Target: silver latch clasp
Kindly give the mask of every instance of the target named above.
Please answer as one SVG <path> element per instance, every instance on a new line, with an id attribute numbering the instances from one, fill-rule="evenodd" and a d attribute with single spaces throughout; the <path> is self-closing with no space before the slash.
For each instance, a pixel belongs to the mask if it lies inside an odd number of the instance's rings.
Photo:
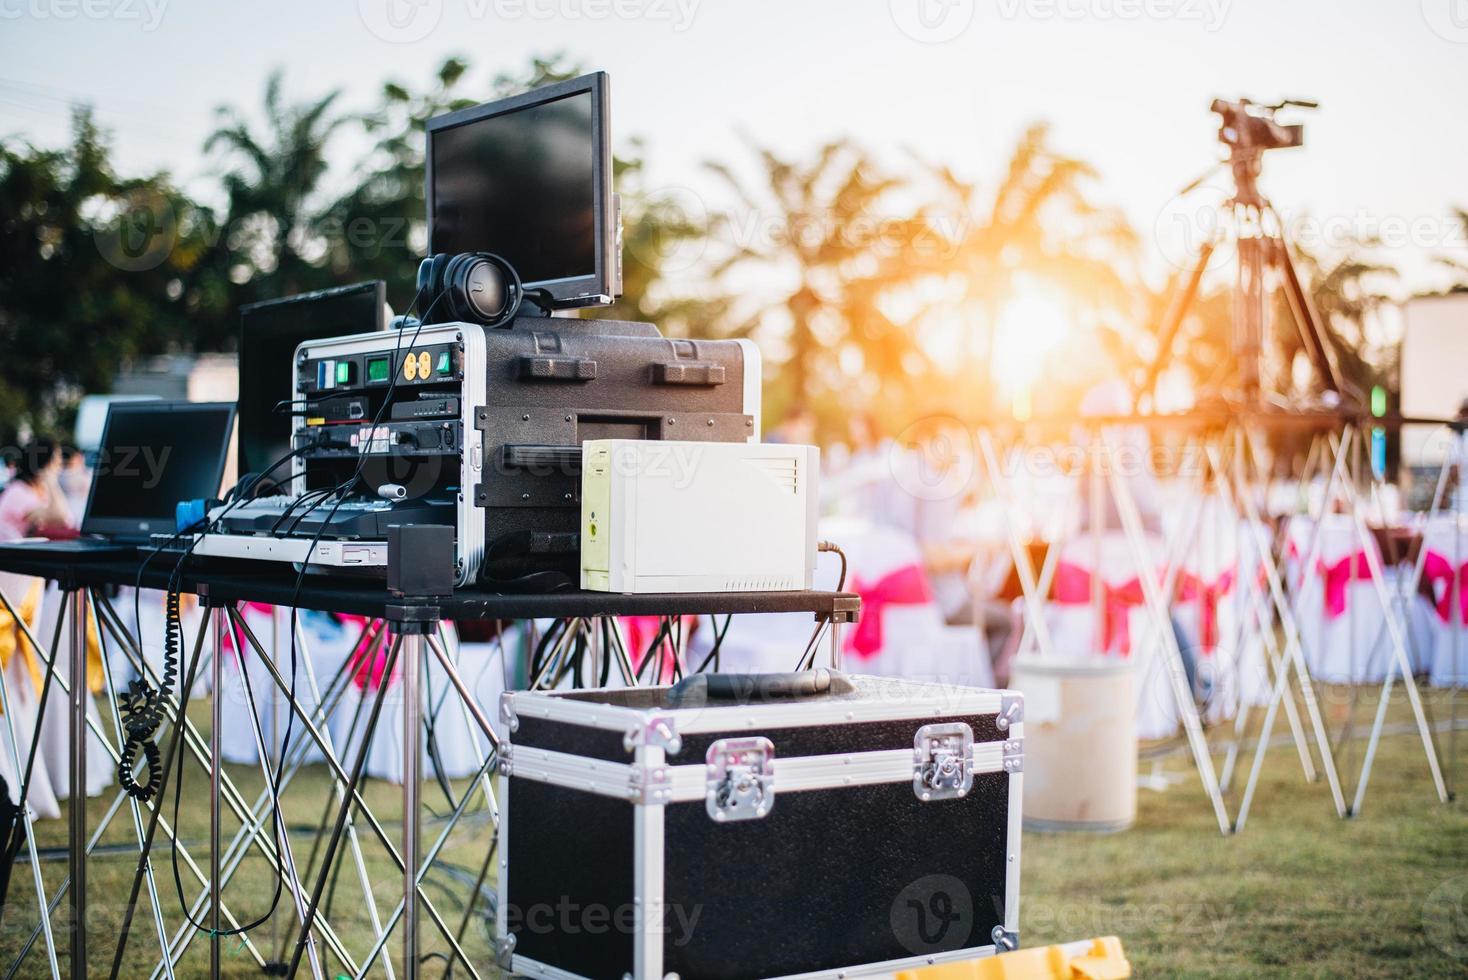
<path id="1" fill-rule="evenodd" d="M 716 740 L 707 751 L 706 808 L 711 818 L 721 822 L 764 818 L 770 811 L 774 802 L 775 791 L 773 774 L 774 746 L 769 739 L 762 737 L 742 737 Z"/>
<path id="2" fill-rule="evenodd" d="M 924 802 L 935 800 L 961 798 L 969 792 L 973 783 L 972 755 L 973 729 L 964 722 L 925 725 L 915 734 L 913 779 L 914 793 Z"/>

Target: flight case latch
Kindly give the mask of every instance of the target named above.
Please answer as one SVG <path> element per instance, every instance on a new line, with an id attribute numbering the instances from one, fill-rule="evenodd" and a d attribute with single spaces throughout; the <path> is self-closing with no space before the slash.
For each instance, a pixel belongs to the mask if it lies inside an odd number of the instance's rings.
<path id="1" fill-rule="evenodd" d="M 915 734 L 913 780 L 914 792 L 923 802 L 964 797 L 973 786 L 972 758 L 973 732 L 969 725 L 960 722 L 925 725 Z"/>
<path id="2" fill-rule="evenodd" d="M 774 747 L 769 739 L 762 737 L 742 737 L 716 740 L 707 751 L 706 809 L 711 818 L 720 822 L 764 818 L 773 807 L 775 791 L 773 773 Z"/>

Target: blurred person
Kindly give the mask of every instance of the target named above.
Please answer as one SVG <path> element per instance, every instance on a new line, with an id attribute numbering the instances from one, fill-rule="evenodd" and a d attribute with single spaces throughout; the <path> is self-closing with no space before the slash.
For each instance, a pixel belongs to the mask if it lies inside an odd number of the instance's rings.
<path id="1" fill-rule="evenodd" d="M 35 439 L 24 447 L 15 461 L 15 477 L 0 493 L 0 540 L 18 540 L 69 526 L 70 515 L 57 482 L 62 460 L 58 446 L 53 440 Z"/>
<path id="2" fill-rule="evenodd" d="M 65 446 L 62 451 L 62 464 L 58 480 L 58 484 L 68 506 L 73 524 L 77 523 L 80 515 L 84 513 L 90 491 L 91 477 L 91 468 L 87 465 L 85 453 L 73 446 Z"/>

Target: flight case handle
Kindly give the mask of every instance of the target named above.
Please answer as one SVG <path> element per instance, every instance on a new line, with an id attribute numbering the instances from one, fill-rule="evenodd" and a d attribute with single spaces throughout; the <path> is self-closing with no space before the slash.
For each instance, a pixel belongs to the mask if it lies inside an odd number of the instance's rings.
<path id="1" fill-rule="evenodd" d="M 756 703 L 780 700 L 828 696 L 851 693 L 856 688 L 846 676 L 826 667 L 811 670 L 779 673 L 703 673 L 692 675 L 674 685 L 668 693 L 671 704 L 725 701 L 732 703 Z"/>

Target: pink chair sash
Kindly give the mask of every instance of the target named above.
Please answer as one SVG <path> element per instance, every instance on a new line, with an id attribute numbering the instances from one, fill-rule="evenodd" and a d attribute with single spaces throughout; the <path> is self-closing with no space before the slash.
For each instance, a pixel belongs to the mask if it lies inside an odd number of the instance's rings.
<path id="1" fill-rule="evenodd" d="M 888 605 L 926 605 L 934 601 L 926 575 L 920 566 L 914 563 L 899 568 L 873 581 L 866 581 L 858 575 L 852 576 L 851 589 L 861 597 L 861 611 L 855 628 L 849 633 L 845 647 L 862 657 L 873 657 L 883 648 L 883 612 Z"/>
<path id="2" fill-rule="evenodd" d="M 663 617 L 655 616 L 625 616 L 618 619 L 634 671 L 641 672 L 644 661 L 649 656 L 657 656 L 652 683 L 657 684 L 672 680 L 674 676 L 675 650 L 671 638 L 665 638 L 655 650 L 648 650 L 660 630 Z M 696 627 L 697 617 L 684 617 L 682 624 L 685 636 Z"/>
<path id="3" fill-rule="evenodd" d="M 1130 608 L 1144 604 L 1144 596 L 1140 580 L 1134 578 L 1117 586 L 1102 581 L 1102 626 L 1103 650 L 1107 652 L 1114 650 L 1129 654 L 1132 647 L 1128 622 Z M 1069 562 L 1062 561 L 1057 564 L 1051 598 L 1058 603 L 1070 605 L 1086 605 L 1091 601 L 1092 577 L 1090 570 Z"/>
<path id="4" fill-rule="evenodd" d="M 1327 616 L 1332 619 L 1337 618 L 1345 612 L 1347 607 L 1347 588 L 1352 580 L 1369 580 L 1371 576 L 1368 555 L 1362 551 L 1327 566 L 1323 561 L 1317 562 L 1317 570 L 1322 579 L 1324 587 L 1324 603 Z"/>
<path id="5" fill-rule="evenodd" d="M 1199 642 L 1204 653 L 1216 650 L 1219 638 L 1218 609 L 1220 600 L 1232 591 L 1236 575 L 1233 568 L 1225 571 L 1211 583 L 1204 582 L 1200 577 L 1187 573 L 1180 575 L 1179 596 L 1186 601 L 1196 601 L 1199 605 Z"/>
<path id="6" fill-rule="evenodd" d="M 1459 592 L 1459 621 L 1468 625 L 1468 562 L 1458 568 L 1456 575 L 1448 558 L 1437 552 L 1429 552 L 1424 560 L 1423 577 L 1432 587 L 1438 615 L 1444 623 L 1450 622 L 1452 615 L 1451 605 L 1455 578 Z"/>

